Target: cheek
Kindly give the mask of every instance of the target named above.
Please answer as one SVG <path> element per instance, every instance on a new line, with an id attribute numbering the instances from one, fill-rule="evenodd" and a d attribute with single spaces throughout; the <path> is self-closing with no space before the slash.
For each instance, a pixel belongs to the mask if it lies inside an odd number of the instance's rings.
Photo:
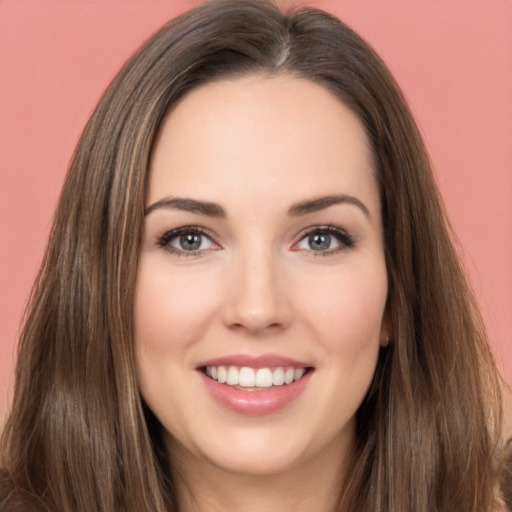
<path id="1" fill-rule="evenodd" d="M 208 279 L 199 272 L 185 272 L 181 269 L 173 269 L 163 263 L 152 261 L 146 262 L 143 257 L 140 262 L 136 286 L 135 309 L 135 337 L 137 348 L 147 351 L 167 352 L 184 347 L 200 338 L 201 331 L 213 314 L 215 293 L 216 289 L 214 276 L 210 275 Z"/>
<path id="2" fill-rule="evenodd" d="M 380 340 L 383 316 L 387 297 L 387 276 L 384 262 L 377 262 L 372 265 L 348 266 L 335 273 L 331 273 L 315 285 L 311 284 L 308 288 L 314 290 L 305 297 L 304 308 L 310 312 L 309 317 L 316 330 L 323 334 L 318 337 L 333 350 L 352 350 L 356 352 L 369 344 L 374 347 Z"/>
<path id="3" fill-rule="evenodd" d="M 215 279 L 211 274 L 208 283 L 200 271 L 194 272 L 173 268 L 162 258 L 143 254 L 140 260 L 136 284 L 134 311 L 137 376 L 140 390 L 147 404 L 163 424 L 175 431 L 183 430 L 180 420 L 181 416 L 176 416 L 176 412 L 183 409 L 182 401 L 190 396 L 190 390 L 183 377 L 183 368 L 192 368 L 189 347 L 202 339 L 213 315 L 214 296 L 216 289 Z"/>

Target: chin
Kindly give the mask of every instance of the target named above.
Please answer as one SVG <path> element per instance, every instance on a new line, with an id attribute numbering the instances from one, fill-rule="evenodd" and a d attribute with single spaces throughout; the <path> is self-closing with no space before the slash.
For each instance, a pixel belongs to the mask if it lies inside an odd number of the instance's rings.
<path id="1" fill-rule="evenodd" d="M 345 427 L 336 433 L 324 429 L 323 433 L 317 429 L 306 429 L 312 425 L 297 424 L 293 426 L 270 423 L 268 418 L 261 425 L 244 428 L 231 428 L 227 430 L 211 424 L 207 436 L 195 437 L 196 443 L 189 438 L 180 442 L 175 439 L 171 440 L 170 451 L 175 456 L 184 453 L 193 454 L 198 468 L 206 465 L 230 474 L 237 474 L 241 476 L 268 477 L 283 474 L 293 474 L 295 470 L 302 471 L 308 466 L 312 468 L 322 465 L 325 457 L 331 458 L 338 449 L 340 462 L 348 446 L 352 445 L 354 428 L 353 422 L 349 421 Z"/>
<path id="2" fill-rule="evenodd" d="M 245 447 L 242 449 L 232 446 L 229 453 L 218 453 L 207 455 L 203 455 L 213 466 L 228 473 L 249 477 L 269 477 L 293 471 L 294 467 L 300 466 L 305 454 L 297 451 L 291 452 L 287 450 L 273 451 L 269 449 L 257 449 L 250 447 Z"/>

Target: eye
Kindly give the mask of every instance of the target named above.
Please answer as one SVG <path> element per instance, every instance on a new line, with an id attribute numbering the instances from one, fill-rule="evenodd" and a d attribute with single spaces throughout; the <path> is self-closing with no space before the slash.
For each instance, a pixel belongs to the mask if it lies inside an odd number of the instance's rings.
<path id="1" fill-rule="evenodd" d="M 163 236 L 158 239 L 157 244 L 170 252 L 179 255 L 187 256 L 196 255 L 200 252 L 219 248 L 219 246 L 213 242 L 212 238 L 203 231 L 200 227 L 191 226 L 189 227 L 184 227 L 166 232 Z"/>
<path id="2" fill-rule="evenodd" d="M 332 226 L 327 226 L 323 227 L 318 227 L 310 229 L 293 248 L 295 250 L 304 250 L 321 254 L 332 254 L 354 246 L 354 240 L 345 230 Z"/>
<path id="3" fill-rule="evenodd" d="M 318 251 L 323 251 L 334 248 L 331 246 L 339 242 L 329 234 L 321 232 L 315 232 L 310 234 L 301 241 L 299 247 L 313 250 Z"/>

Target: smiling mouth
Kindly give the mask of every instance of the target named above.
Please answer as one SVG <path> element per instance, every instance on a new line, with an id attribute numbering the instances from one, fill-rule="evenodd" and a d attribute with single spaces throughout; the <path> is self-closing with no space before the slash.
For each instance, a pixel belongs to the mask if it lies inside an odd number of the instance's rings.
<path id="1" fill-rule="evenodd" d="M 298 381 L 304 377 L 309 372 L 313 371 L 312 367 L 295 368 L 291 367 L 259 368 L 253 368 L 245 366 L 240 367 L 236 366 L 205 366 L 200 369 L 206 376 L 215 381 L 243 391 L 265 391 L 270 389 L 288 385 Z"/>

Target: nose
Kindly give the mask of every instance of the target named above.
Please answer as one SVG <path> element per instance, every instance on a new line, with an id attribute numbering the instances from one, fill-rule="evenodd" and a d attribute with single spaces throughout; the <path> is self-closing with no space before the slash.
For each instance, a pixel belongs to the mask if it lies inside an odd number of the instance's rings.
<path id="1" fill-rule="evenodd" d="M 262 253 L 240 254 L 232 264 L 230 268 L 225 290 L 226 294 L 222 309 L 222 319 L 227 328 L 243 331 L 252 335 L 262 335 L 282 330 L 289 326 L 292 318 L 291 298 L 288 289 L 285 275 L 277 257 L 269 252 L 262 255 Z"/>

